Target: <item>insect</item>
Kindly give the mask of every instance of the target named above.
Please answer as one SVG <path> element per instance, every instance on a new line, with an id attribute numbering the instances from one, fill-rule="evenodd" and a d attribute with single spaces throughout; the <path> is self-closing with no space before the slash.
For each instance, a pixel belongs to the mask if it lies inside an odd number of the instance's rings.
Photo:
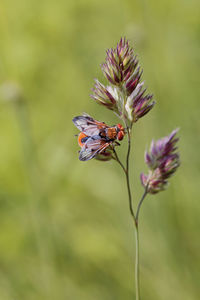
<path id="1" fill-rule="evenodd" d="M 82 161 L 87 161 L 95 157 L 99 154 L 103 154 L 106 155 L 106 151 L 109 146 L 118 144 L 117 140 L 122 140 L 125 134 L 125 131 L 121 123 L 111 127 L 107 125 L 103 122 L 100 122 L 94 119 L 90 116 L 86 114 L 81 115 L 83 116 L 78 116 L 72 119 L 75 126 L 81 131 L 78 137 L 78 142 L 81 148 L 79 155 L 79 159 Z"/>

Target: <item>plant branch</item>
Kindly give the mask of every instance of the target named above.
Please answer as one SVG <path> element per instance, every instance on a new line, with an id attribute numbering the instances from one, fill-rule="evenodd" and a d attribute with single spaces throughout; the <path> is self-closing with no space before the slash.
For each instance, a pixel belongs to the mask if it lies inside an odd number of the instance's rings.
<path id="1" fill-rule="evenodd" d="M 127 126 L 126 128 L 128 136 L 128 147 L 126 159 L 126 177 L 127 187 L 129 199 L 129 206 L 130 212 L 134 220 L 134 224 L 136 221 L 136 220 L 133 208 L 132 201 L 132 197 L 130 185 L 129 172 L 129 161 L 131 146 L 131 128 L 130 128 Z"/>
<path id="2" fill-rule="evenodd" d="M 139 265 L 139 223 L 138 225 L 139 219 L 139 214 L 141 206 L 148 192 L 148 183 L 147 185 L 140 201 L 137 208 L 135 219 L 135 234 L 136 250 L 135 267 L 135 277 L 136 295 L 136 300 L 140 300 L 140 282 Z"/>
<path id="3" fill-rule="evenodd" d="M 112 149 L 114 154 L 113 160 L 114 159 L 119 163 L 122 168 L 124 172 L 125 173 L 126 173 L 126 169 L 123 164 L 120 160 L 116 151 L 115 150 L 114 146 Z"/>
<path id="4" fill-rule="evenodd" d="M 136 215 L 135 219 L 137 224 L 138 224 L 138 221 L 140 209 L 143 202 L 148 192 L 148 185 L 147 185 L 140 201 L 137 207 Z"/>

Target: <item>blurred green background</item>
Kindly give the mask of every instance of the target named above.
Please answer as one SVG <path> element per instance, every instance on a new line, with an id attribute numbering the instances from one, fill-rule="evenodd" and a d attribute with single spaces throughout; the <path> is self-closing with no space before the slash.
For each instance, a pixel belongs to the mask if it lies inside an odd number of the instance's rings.
<path id="1" fill-rule="evenodd" d="M 200 214 L 199 187 L 200 161 L 199 157 L 200 137 L 199 75 L 200 59 L 199 51 L 200 41 L 200 2 L 196 0 L 151 0 L 98 1 L 86 0 L 71 1 L 35 0 L 0 0 L 0 77 L 1 85 L 11 81 L 17 83 L 23 91 L 25 100 L 23 104 L 5 99 L 5 95 L 1 96 L 0 111 L 0 300 L 78 300 L 117 300 L 134 299 L 134 238 L 132 222 L 129 213 L 125 182 L 121 169 L 113 162 L 102 163 L 95 160 L 84 163 L 78 160 L 77 130 L 72 123 L 72 118 L 84 112 L 111 125 L 119 121 L 114 115 L 89 98 L 95 76 L 105 83 L 99 65 L 105 60 L 105 49 L 116 46 L 121 36 L 126 36 L 134 47 L 144 71 L 143 77 L 150 93 L 154 93 L 157 103 L 154 109 L 134 126 L 131 180 L 135 204 L 143 192 L 139 178 L 140 171 L 146 171 L 143 159 L 143 152 L 153 138 L 158 138 L 168 134 L 176 127 L 180 127 L 180 148 L 182 164 L 166 192 L 147 198 L 142 208 L 140 222 L 141 256 L 141 278 L 142 300 L 177 300 L 200 299 Z M 125 155 L 126 139 L 120 149 L 120 157 Z"/>

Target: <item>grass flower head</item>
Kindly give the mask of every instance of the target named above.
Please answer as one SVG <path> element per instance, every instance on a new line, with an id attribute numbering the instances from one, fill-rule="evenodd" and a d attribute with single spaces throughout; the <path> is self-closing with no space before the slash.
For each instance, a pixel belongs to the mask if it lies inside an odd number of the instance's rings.
<path id="1" fill-rule="evenodd" d="M 168 182 L 169 177 L 171 177 L 176 171 L 180 164 L 179 154 L 176 150 L 178 149 L 176 145 L 179 139 L 176 135 L 178 129 L 175 129 L 170 135 L 160 139 L 157 141 L 152 141 L 150 151 L 145 153 L 145 161 L 149 169 L 149 175 L 141 174 L 141 182 L 145 189 L 148 185 L 148 193 L 154 194 L 160 191 L 164 190 Z"/>

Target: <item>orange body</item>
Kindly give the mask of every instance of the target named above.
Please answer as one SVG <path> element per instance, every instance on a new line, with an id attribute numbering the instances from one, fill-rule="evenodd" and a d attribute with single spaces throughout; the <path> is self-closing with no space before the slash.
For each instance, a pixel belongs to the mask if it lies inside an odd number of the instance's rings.
<path id="1" fill-rule="evenodd" d="M 80 147 L 84 147 L 83 146 L 85 142 L 84 141 L 84 139 L 88 136 L 82 132 L 81 132 L 78 137 L 78 143 Z"/>
<path id="2" fill-rule="evenodd" d="M 118 140 L 122 140 L 125 134 L 123 126 L 121 124 L 117 124 L 116 126 L 111 127 L 107 127 L 101 130 L 100 132 L 100 136 L 106 138 L 108 140 L 112 141 L 118 139 Z"/>

